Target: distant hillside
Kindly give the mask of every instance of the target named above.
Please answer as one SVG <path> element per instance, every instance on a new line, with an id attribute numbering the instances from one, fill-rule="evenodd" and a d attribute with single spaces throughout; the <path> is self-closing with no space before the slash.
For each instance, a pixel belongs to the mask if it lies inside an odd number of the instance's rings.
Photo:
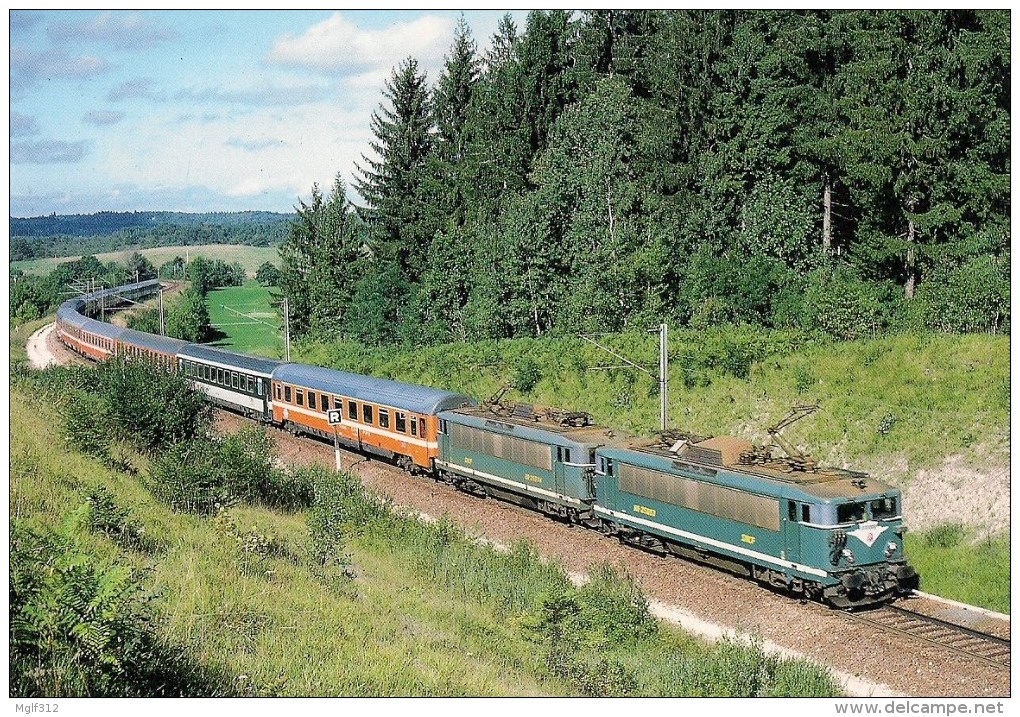
<path id="1" fill-rule="evenodd" d="M 10 261 L 14 262 L 105 253 L 129 249 L 220 244 L 256 246 L 270 246 L 282 242 L 287 235 L 289 225 L 294 215 L 261 211 L 231 213 L 221 212 L 192 214 L 177 212 L 103 212 L 86 215 L 53 215 L 45 217 L 10 218 Z"/>
<path id="2" fill-rule="evenodd" d="M 152 212 L 100 212 L 92 214 L 57 215 L 23 218 L 12 217 L 10 221 L 10 235 L 22 237 L 45 237 L 61 235 L 65 236 L 86 237 L 108 235 L 122 230 L 141 227 L 150 228 L 162 225 L 195 226 L 208 225 L 231 226 L 258 224 L 263 225 L 286 224 L 294 215 L 261 211 L 194 213 L 156 211 Z"/>

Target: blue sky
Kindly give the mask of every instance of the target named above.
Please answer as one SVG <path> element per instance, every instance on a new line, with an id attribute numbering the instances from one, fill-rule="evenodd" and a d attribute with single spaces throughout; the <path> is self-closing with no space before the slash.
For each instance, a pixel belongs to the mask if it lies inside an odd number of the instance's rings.
<path id="1" fill-rule="evenodd" d="M 349 184 L 361 155 L 369 152 L 370 114 L 382 100 L 383 83 L 399 60 L 412 54 L 434 83 L 452 42 L 459 11 L 340 11 L 113 11 L 19 11 L 10 13 L 10 206 L 12 216 L 133 210 L 228 211 L 255 209 L 290 212 L 299 197 L 307 198 L 313 181 L 328 187 L 338 171 Z M 503 11 L 468 10 L 463 13 L 481 50 L 487 46 Z M 525 13 L 514 12 L 519 28 L 524 25 Z"/>

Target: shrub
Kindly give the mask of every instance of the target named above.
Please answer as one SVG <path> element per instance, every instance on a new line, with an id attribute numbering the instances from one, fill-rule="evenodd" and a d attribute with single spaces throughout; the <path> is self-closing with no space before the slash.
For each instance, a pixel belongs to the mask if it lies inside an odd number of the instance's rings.
<path id="1" fill-rule="evenodd" d="M 67 440 L 73 448 L 84 454 L 98 459 L 105 464 L 112 463 L 110 429 L 109 431 L 110 418 L 107 412 L 106 403 L 101 397 L 79 391 L 72 391 L 67 395 L 67 399 L 63 406 L 63 414 L 65 434 Z"/>
<path id="2" fill-rule="evenodd" d="M 656 622 L 649 612 L 647 600 L 630 576 L 623 577 L 610 567 L 604 566 L 592 571 L 591 580 L 579 589 L 566 585 L 543 596 L 534 613 L 524 621 L 530 635 L 546 647 L 546 666 L 552 674 L 568 680 L 583 694 L 590 696 L 620 696 L 633 693 L 639 687 L 636 673 L 617 660 L 604 656 L 592 659 L 590 654 L 629 645 L 656 633 Z"/>
<path id="3" fill-rule="evenodd" d="M 920 284 L 915 298 L 910 307 L 911 320 L 915 325 L 943 332 L 1009 331 L 1010 317 L 1009 263 L 997 257 L 983 256 L 952 269 L 944 268 L 937 269 Z"/>
<path id="4" fill-rule="evenodd" d="M 10 550 L 10 695 L 19 697 L 206 696 L 229 693 L 229 682 L 221 675 L 201 667 L 187 658 L 184 652 L 158 638 L 149 604 L 151 597 L 144 589 L 137 572 L 120 562 L 100 560 L 77 546 L 71 536 L 37 532 L 12 523 Z"/>
<path id="5" fill-rule="evenodd" d="M 177 510 L 205 515 L 215 512 L 218 506 L 226 506 L 238 501 L 291 510 L 307 507 L 313 503 L 314 490 L 308 475 L 300 470 L 289 474 L 275 468 L 276 457 L 270 439 L 262 427 L 248 427 L 235 434 L 220 438 L 203 437 L 176 444 L 152 461 L 148 481 L 150 489 L 158 499 Z"/>
<path id="6" fill-rule="evenodd" d="M 251 426 L 220 440 L 220 469 L 227 492 L 233 497 L 248 503 L 289 510 L 301 509 L 313 504 L 314 490 L 305 473 L 297 472 L 289 475 L 276 467 L 276 455 L 272 441 L 263 427 Z"/>
<path id="7" fill-rule="evenodd" d="M 101 364 L 96 368 L 98 379 L 97 394 L 105 403 L 105 416 L 109 417 L 109 429 L 144 451 L 154 452 L 178 442 L 189 440 L 205 433 L 211 423 L 211 411 L 202 394 L 193 388 L 185 378 L 146 361 L 115 360 Z"/>
<path id="8" fill-rule="evenodd" d="M 104 486 L 98 486 L 89 493 L 86 502 L 85 524 L 90 531 L 108 536 L 122 548 L 147 552 L 154 549 L 155 543 L 146 533 L 144 527 L 130 518 L 130 512 L 116 504 L 111 493 Z"/>
<path id="9" fill-rule="evenodd" d="M 809 327 L 818 329 L 837 339 L 850 340 L 873 336 L 884 324 L 884 316 L 878 288 L 862 280 L 847 269 L 814 271 L 809 278 L 809 284 L 804 301 L 804 318 Z"/>
<path id="10" fill-rule="evenodd" d="M 175 510 L 203 515 L 213 514 L 220 505 L 228 505 L 233 497 L 226 486 L 221 468 L 222 464 L 219 444 L 212 440 L 203 438 L 177 443 L 153 460 L 149 468 L 148 487 L 155 497 Z"/>
<path id="11" fill-rule="evenodd" d="M 541 370 L 537 362 L 529 357 L 525 356 L 517 359 L 514 365 L 511 379 L 511 383 L 516 390 L 522 394 L 526 394 L 532 391 L 541 378 Z"/>

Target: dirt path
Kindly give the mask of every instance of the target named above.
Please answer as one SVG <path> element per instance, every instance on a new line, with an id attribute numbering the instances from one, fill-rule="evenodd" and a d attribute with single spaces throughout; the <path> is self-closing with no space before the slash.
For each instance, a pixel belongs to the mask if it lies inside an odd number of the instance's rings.
<path id="1" fill-rule="evenodd" d="M 569 572 L 584 575 L 593 565 L 609 563 L 633 575 L 656 606 L 656 612 L 706 636 L 732 634 L 759 636 L 765 646 L 804 656 L 833 668 L 848 691 L 858 695 L 904 694 L 914 696 L 1001 696 L 1010 694 L 1009 673 L 976 660 L 948 653 L 912 639 L 882 632 L 852 621 L 843 613 L 778 595 L 753 583 L 707 567 L 677 559 L 661 558 L 625 546 L 596 532 L 551 521 L 538 514 L 494 500 L 474 498 L 424 477 L 413 477 L 388 464 L 343 451 L 341 464 L 356 471 L 366 486 L 392 499 L 401 508 L 438 518 L 445 515 L 479 537 L 504 546 L 523 539 L 535 544 L 544 557 L 561 562 Z M 270 431 L 283 462 L 298 465 L 320 464 L 333 467 L 333 447 L 317 441 L 292 437 L 282 431 Z M 218 428 L 233 432 L 248 423 L 235 415 L 218 412 Z M 1001 629 L 1008 636 L 1010 627 L 1006 622 Z"/>
<path id="2" fill-rule="evenodd" d="M 84 361 L 60 343 L 57 337 L 55 323 L 51 323 L 34 332 L 29 339 L 26 347 L 29 361 L 31 366 L 36 369 L 43 369 L 51 365 L 65 365 Z"/>

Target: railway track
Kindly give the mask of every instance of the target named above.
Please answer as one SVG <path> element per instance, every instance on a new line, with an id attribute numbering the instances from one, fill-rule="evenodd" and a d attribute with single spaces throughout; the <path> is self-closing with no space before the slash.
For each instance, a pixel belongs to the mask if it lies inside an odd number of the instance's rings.
<path id="1" fill-rule="evenodd" d="M 893 605 L 888 605 L 868 611 L 843 613 L 849 618 L 884 631 L 903 635 L 938 647 L 942 649 L 979 660 L 996 667 L 1010 669 L 1010 640 L 985 633 Z"/>

